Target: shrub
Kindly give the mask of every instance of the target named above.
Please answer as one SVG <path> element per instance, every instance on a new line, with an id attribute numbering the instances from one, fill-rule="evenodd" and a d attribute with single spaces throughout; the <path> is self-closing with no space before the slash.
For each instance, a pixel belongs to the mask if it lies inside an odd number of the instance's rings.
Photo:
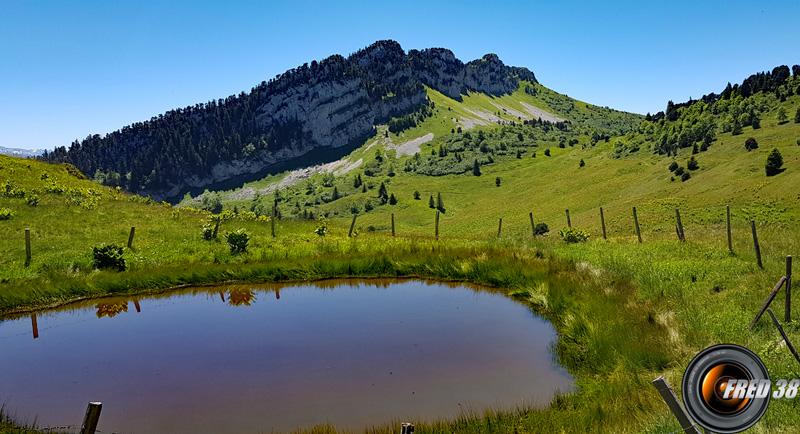
<path id="1" fill-rule="evenodd" d="M 6 208 L 0 208 L 0 220 L 9 220 L 13 217 L 14 213 L 10 209 Z"/>
<path id="2" fill-rule="evenodd" d="M 696 170 L 700 167 L 699 166 L 693 155 L 687 163 L 687 168 L 690 170 Z"/>
<path id="3" fill-rule="evenodd" d="M 758 148 L 758 144 L 755 138 L 749 137 L 745 142 L 745 148 L 747 151 L 751 151 Z"/>
<path id="4" fill-rule="evenodd" d="M 589 238 L 589 234 L 581 230 L 572 228 L 568 228 L 559 230 L 559 234 L 564 241 L 568 243 L 573 243 L 586 242 Z"/>
<path id="5" fill-rule="evenodd" d="M 579 167 L 583 167 L 585 166 L 585 162 L 582 158 L 579 163 Z"/>
<path id="6" fill-rule="evenodd" d="M 495 182 L 496 186 L 499 187 L 501 186 L 501 179 L 500 177 L 496 177 Z"/>
<path id="7" fill-rule="evenodd" d="M 232 232 L 225 235 L 226 240 L 230 248 L 232 254 L 246 253 L 250 237 L 244 229 L 239 229 L 236 231 Z"/>
<path id="8" fill-rule="evenodd" d="M 537 223 L 534 228 L 534 234 L 537 235 L 544 235 L 548 233 L 549 232 L 549 228 L 547 224 L 545 223 Z"/>
<path id="9" fill-rule="evenodd" d="M 40 200 L 38 195 L 34 194 L 32 194 L 27 197 L 27 205 L 31 206 L 33 207 L 38 206 Z"/>
<path id="10" fill-rule="evenodd" d="M 782 172 L 783 160 L 781 153 L 775 147 L 769 155 L 766 162 L 765 169 L 767 176 L 773 176 L 778 174 Z"/>
<path id="11" fill-rule="evenodd" d="M 544 155 L 549 157 L 551 155 L 550 150 L 549 148 L 545 149 L 544 154 Z"/>
<path id="12" fill-rule="evenodd" d="M 691 178 L 691 174 L 688 172 L 683 172 L 681 175 L 681 181 L 684 182 L 690 179 Z"/>
<path id="13" fill-rule="evenodd" d="M 678 169 L 679 166 L 677 162 L 673 161 L 672 161 L 668 167 L 668 169 L 672 172 L 673 172 Z"/>
<path id="14" fill-rule="evenodd" d="M 674 174 L 677 176 L 681 176 L 685 173 L 685 169 L 683 167 L 679 166 L 678 168 L 674 170 Z"/>
<path id="15" fill-rule="evenodd" d="M 93 266 L 97 269 L 115 269 L 118 271 L 126 271 L 126 263 L 123 256 L 124 248 L 116 244 L 101 245 L 93 247 Z"/>
<path id="16" fill-rule="evenodd" d="M 414 191 L 413 196 L 414 200 L 420 200 L 421 196 L 419 192 L 420 191 Z"/>
<path id="17" fill-rule="evenodd" d="M 212 224 L 206 223 L 201 229 L 201 235 L 204 240 L 211 240 L 215 238 L 214 231 L 214 225 Z"/>
<path id="18" fill-rule="evenodd" d="M 328 231 L 327 221 L 325 219 L 321 219 L 318 226 L 317 227 L 314 231 L 314 233 L 320 237 L 324 237 L 327 235 Z"/>

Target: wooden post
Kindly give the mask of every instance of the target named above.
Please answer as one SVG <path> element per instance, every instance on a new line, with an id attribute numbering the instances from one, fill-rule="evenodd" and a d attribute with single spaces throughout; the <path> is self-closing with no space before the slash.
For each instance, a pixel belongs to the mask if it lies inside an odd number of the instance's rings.
<path id="1" fill-rule="evenodd" d="M 356 221 L 357 215 L 358 214 L 354 214 L 349 229 L 348 233 L 348 237 L 352 237 Z"/>
<path id="2" fill-rule="evenodd" d="M 733 253 L 732 239 L 731 218 L 730 207 L 728 204 L 726 207 L 726 214 L 727 232 L 727 236 L 728 248 L 730 253 Z"/>
<path id="3" fill-rule="evenodd" d="M 770 293 L 759 311 L 753 320 L 750 325 L 751 331 L 765 312 L 767 310 L 779 291 L 781 287 L 786 281 L 786 277 L 784 275 L 777 283 L 773 289 Z"/>
<path id="4" fill-rule="evenodd" d="M 536 235 L 535 230 L 535 226 L 534 222 L 533 213 L 531 212 L 529 213 L 530 225 L 531 223 L 532 236 L 535 237 Z"/>
<path id="5" fill-rule="evenodd" d="M 402 423 L 401 428 L 401 434 L 413 434 L 414 432 L 414 425 L 411 423 Z"/>
<path id="6" fill-rule="evenodd" d="M 600 217 L 601 221 L 602 235 L 603 239 L 607 239 L 606 228 L 603 207 L 600 207 Z"/>
<path id="7" fill-rule="evenodd" d="M 685 242 L 685 235 L 684 230 L 681 219 L 680 213 L 678 208 L 675 209 L 676 218 L 676 222 L 679 241 Z"/>
<path id="8" fill-rule="evenodd" d="M 130 230 L 127 246 L 129 249 L 133 249 L 133 244 L 135 233 L 135 227 L 131 227 Z"/>
<path id="9" fill-rule="evenodd" d="M 751 226 L 752 234 L 754 245 L 755 252 L 758 266 L 763 269 L 763 265 L 762 260 L 760 248 L 757 235 L 756 226 L 754 220 L 751 220 Z"/>
<path id="10" fill-rule="evenodd" d="M 652 382 L 667 405 L 679 423 L 684 433 L 691 434 L 701 434 L 699 430 L 695 426 L 693 421 L 686 412 L 673 391 L 662 375 L 660 376 Z"/>
<path id="11" fill-rule="evenodd" d="M 570 216 L 569 209 L 565 209 L 566 217 L 567 224 L 568 228 L 571 228 L 571 221 Z"/>
<path id="12" fill-rule="evenodd" d="M 633 207 L 633 217 L 635 225 L 635 230 L 638 240 L 639 243 L 642 243 L 642 239 L 638 219 L 637 211 L 636 207 Z"/>
<path id="13" fill-rule="evenodd" d="M 394 213 L 391 213 L 391 231 L 392 237 L 394 237 L 396 236 L 395 227 L 395 217 Z"/>
<path id="14" fill-rule="evenodd" d="M 32 313 L 31 315 L 32 329 L 33 339 L 37 339 L 39 336 L 38 324 L 37 317 L 35 313 Z"/>
<path id="15" fill-rule="evenodd" d="M 785 316 L 784 321 L 790 324 L 791 320 L 791 296 L 792 274 L 792 256 L 786 256 L 786 272 L 785 276 L 786 280 L 785 287 Z"/>
<path id="16" fill-rule="evenodd" d="M 137 313 L 141 313 L 141 308 L 140 304 L 138 300 L 133 300 L 133 302 L 135 309 Z"/>
<path id="17" fill-rule="evenodd" d="M 776 327 L 784 341 L 787 345 L 787 347 L 790 351 L 796 360 L 800 363 L 800 356 L 789 339 L 779 321 L 771 309 L 767 309 L 767 311 L 770 316 L 775 327 Z"/>
<path id="18" fill-rule="evenodd" d="M 30 230 L 29 228 L 25 228 L 25 241 L 26 253 L 24 266 L 29 268 L 31 261 L 31 247 L 30 234 Z"/>
<path id="19" fill-rule="evenodd" d="M 274 239 L 276 237 L 275 228 L 275 221 L 277 218 L 277 201 L 273 204 L 272 216 L 270 220 L 271 226 L 271 235 Z"/>
<path id="20" fill-rule="evenodd" d="M 435 239 L 438 240 L 439 238 L 439 226 L 440 214 L 439 210 L 436 210 L 435 219 Z"/>
<path id="21" fill-rule="evenodd" d="M 502 218 L 503 217 L 499 218 L 498 228 L 497 237 L 498 239 L 501 238 L 502 228 Z"/>
<path id="22" fill-rule="evenodd" d="M 102 407 L 102 402 L 89 402 L 82 426 L 80 434 L 95 434 L 97 428 Z"/>

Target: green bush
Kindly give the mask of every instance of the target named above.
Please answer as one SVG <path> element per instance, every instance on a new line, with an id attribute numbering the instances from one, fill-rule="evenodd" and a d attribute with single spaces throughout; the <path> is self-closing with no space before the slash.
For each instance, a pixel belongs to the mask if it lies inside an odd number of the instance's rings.
<path id="1" fill-rule="evenodd" d="M 101 245 L 93 247 L 93 264 L 96 269 L 115 269 L 118 271 L 126 271 L 126 263 L 123 256 L 124 248 L 116 244 Z"/>
<path id="2" fill-rule="evenodd" d="M 544 235 L 548 233 L 549 232 L 549 228 L 547 224 L 545 223 L 537 223 L 534 228 L 534 234 L 537 235 Z"/>
<path id="3" fill-rule="evenodd" d="M 680 177 L 682 182 L 684 182 L 690 179 L 691 178 L 691 174 L 688 172 L 683 172 Z"/>
<path id="4" fill-rule="evenodd" d="M 314 231 L 314 233 L 318 235 L 320 237 L 324 237 L 327 235 L 328 231 L 327 221 L 323 219 L 321 219 L 318 226 L 317 227 Z"/>
<path id="5" fill-rule="evenodd" d="M 214 225 L 210 224 L 205 224 L 201 229 L 201 235 L 203 239 L 209 241 L 215 238 L 214 233 Z"/>
<path id="6" fill-rule="evenodd" d="M 756 139 L 751 137 L 752 138 L 748 138 L 745 142 L 745 148 L 747 151 L 751 151 L 758 148 L 758 144 Z"/>
<path id="7" fill-rule="evenodd" d="M 680 167 L 676 161 L 672 161 L 669 166 L 668 168 L 672 173 Z"/>
<path id="8" fill-rule="evenodd" d="M 572 228 L 560 229 L 559 234 L 564 241 L 568 243 L 573 243 L 586 242 L 589 238 L 589 234 L 581 230 Z"/>
<path id="9" fill-rule="evenodd" d="M 782 169 L 783 163 L 783 159 L 781 154 L 776 147 L 774 148 L 769 155 L 766 162 L 765 166 L 766 176 L 773 176 L 780 173 L 785 169 Z"/>
<path id="10" fill-rule="evenodd" d="M 40 200 L 38 195 L 34 194 L 32 194 L 27 197 L 27 203 L 28 205 L 33 207 L 38 206 Z"/>
<path id="11" fill-rule="evenodd" d="M 10 220 L 13 216 L 14 215 L 11 209 L 5 208 L 0 208 L 0 220 Z"/>
<path id="12" fill-rule="evenodd" d="M 229 233 L 225 235 L 226 240 L 230 248 L 232 254 L 246 253 L 250 237 L 244 229 L 238 229 L 237 231 Z"/>

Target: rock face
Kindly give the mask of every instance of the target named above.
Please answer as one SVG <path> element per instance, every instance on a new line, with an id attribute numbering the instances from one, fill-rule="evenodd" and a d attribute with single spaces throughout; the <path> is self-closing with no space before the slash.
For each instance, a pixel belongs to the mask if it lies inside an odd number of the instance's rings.
<path id="1" fill-rule="evenodd" d="M 297 160 L 316 155 L 315 162 L 324 161 L 326 153 L 343 152 L 374 133 L 375 125 L 416 110 L 426 103 L 424 84 L 458 100 L 469 90 L 498 95 L 516 90 L 519 80 L 536 81 L 534 74 L 525 68 L 507 67 L 494 53 L 467 63 L 460 62 L 450 50 L 439 48 L 405 51 L 396 41 L 379 41 L 345 58 L 337 55 L 293 69 L 240 95 L 171 111 L 148 121 L 135 124 L 104 136 L 90 136 L 68 148 L 60 147 L 42 157 L 47 160 L 70 162 L 90 176 L 97 174 L 132 191 L 147 194 L 157 199 L 179 199 L 185 192 L 197 193 L 206 188 L 227 187 L 276 171 L 290 169 L 310 162 Z"/>

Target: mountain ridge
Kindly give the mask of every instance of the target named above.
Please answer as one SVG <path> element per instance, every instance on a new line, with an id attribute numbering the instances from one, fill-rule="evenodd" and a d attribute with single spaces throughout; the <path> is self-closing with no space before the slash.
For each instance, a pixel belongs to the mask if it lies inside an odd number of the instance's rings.
<path id="1" fill-rule="evenodd" d="M 250 92 L 170 111 L 146 121 L 135 123 L 103 136 L 91 135 L 67 148 L 62 146 L 44 154 L 42 158 L 47 161 L 72 163 L 90 177 L 159 199 L 175 199 L 187 192 L 202 190 L 210 186 L 260 177 L 274 169 L 279 171 L 291 168 L 293 160 L 326 161 L 345 153 L 375 133 L 375 126 L 397 116 L 410 115 L 427 104 L 426 85 L 456 99 L 470 91 L 499 95 L 515 91 L 520 81 L 536 82 L 535 74 L 526 68 L 506 66 L 494 53 L 464 64 L 449 50 L 442 48 L 404 51 L 397 41 L 382 40 L 345 57 L 336 55 L 291 69 L 252 88 Z"/>

